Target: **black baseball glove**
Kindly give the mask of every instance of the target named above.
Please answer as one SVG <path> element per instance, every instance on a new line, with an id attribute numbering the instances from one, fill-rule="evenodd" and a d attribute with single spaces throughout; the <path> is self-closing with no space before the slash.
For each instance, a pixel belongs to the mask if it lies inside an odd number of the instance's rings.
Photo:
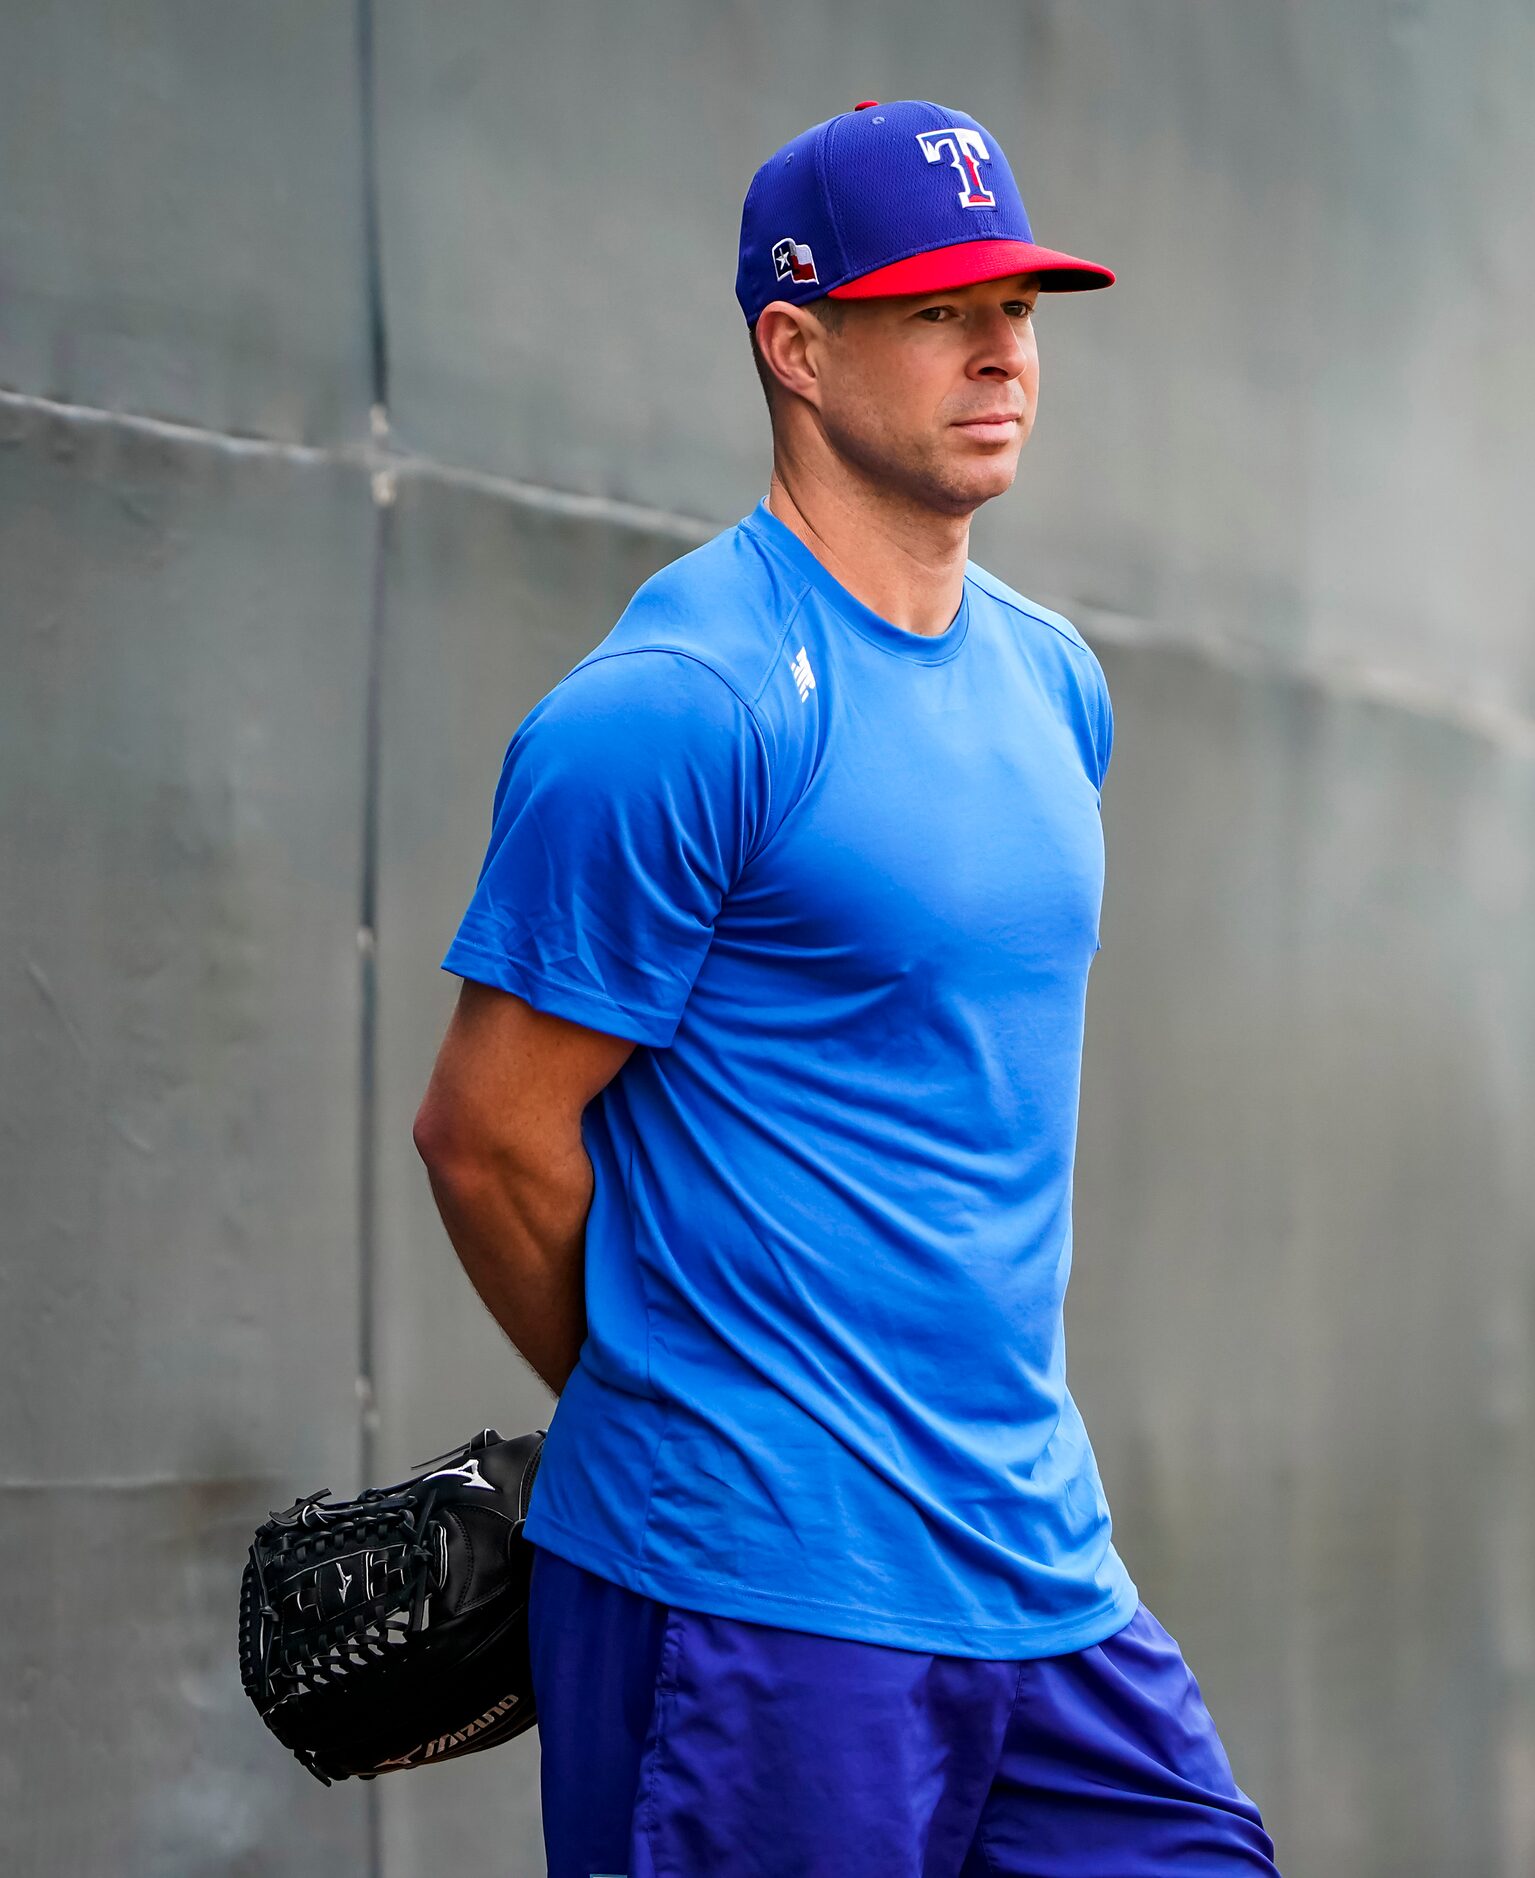
<path id="1" fill-rule="evenodd" d="M 258 1528 L 242 1580 L 238 1637 L 242 1683 L 268 1728 L 323 1783 L 429 1764 L 498 1745 L 526 1731 L 536 1719 L 529 1658 L 527 1603 L 533 1550 L 521 1534 L 546 1430 L 509 1439 L 487 1430 L 400 1485 L 369 1490 L 353 1501 L 330 1505 L 328 1489 L 302 1499 Z"/>

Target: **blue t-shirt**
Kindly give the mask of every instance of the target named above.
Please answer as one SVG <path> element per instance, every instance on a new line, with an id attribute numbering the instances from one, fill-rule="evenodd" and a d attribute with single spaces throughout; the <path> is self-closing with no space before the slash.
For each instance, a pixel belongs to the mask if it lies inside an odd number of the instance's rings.
<path id="1" fill-rule="evenodd" d="M 970 564 L 956 618 L 934 637 L 902 630 L 857 601 L 765 506 L 645 582 L 610 633 L 526 714 L 506 752 L 483 871 L 444 967 L 640 1045 L 582 1118 L 596 1184 L 586 1231 L 587 1340 L 550 1422 L 526 1537 L 650 1598 L 717 1614 L 929 1652 L 1021 1658 L 1083 1649 L 1130 1621 L 1138 1593 L 1116 1552 L 1095 1458 L 1066 1382 L 1062 1309 L 1072 1253 L 1072 1192 L 1086 985 L 1098 938 L 1104 860 L 1099 799 L 1113 724 L 1102 667 L 1070 623 Z"/>

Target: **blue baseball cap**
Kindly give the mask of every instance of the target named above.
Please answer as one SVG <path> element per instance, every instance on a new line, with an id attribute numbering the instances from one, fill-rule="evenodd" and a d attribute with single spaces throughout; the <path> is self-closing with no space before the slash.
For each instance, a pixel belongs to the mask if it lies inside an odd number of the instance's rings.
<path id="1" fill-rule="evenodd" d="M 757 170 L 743 204 L 736 293 L 749 326 L 775 298 L 797 305 L 824 295 L 842 300 L 937 291 L 1025 272 L 1039 272 L 1046 292 L 1106 288 L 1116 278 L 1109 268 L 1036 244 L 1006 157 L 995 139 L 972 117 L 920 100 L 883 104 L 869 99 L 793 138 Z"/>

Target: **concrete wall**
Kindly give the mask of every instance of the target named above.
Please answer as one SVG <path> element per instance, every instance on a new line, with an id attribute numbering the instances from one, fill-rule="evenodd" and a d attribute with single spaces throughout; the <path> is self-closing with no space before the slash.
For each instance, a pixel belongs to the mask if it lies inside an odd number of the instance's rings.
<path id="1" fill-rule="evenodd" d="M 740 198 L 755 163 L 788 134 L 863 97 L 929 96 L 970 109 L 1006 142 L 1040 237 L 1110 263 L 1116 288 L 1044 303 L 1040 416 L 1016 490 L 977 519 L 976 558 L 1075 620 L 1103 658 L 1116 704 L 1103 939 L 1090 996 L 1070 1327 L 1073 1373 L 1132 1575 L 1182 1645 L 1291 1878 L 1524 1878 L 1535 1865 L 1535 543 L 1529 527 L 1535 16 L 1514 0 L 1215 7 L 1196 0 L 987 0 L 957 15 L 902 1 L 554 5 L 0 0 L 0 1036 L 0 1171 L 9 1195 L 0 1278 L 1 1864 L 46 1875 L 539 1872 L 536 1741 L 369 1788 L 319 1789 L 265 1734 L 237 1688 L 234 1593 L 250 1527 L 300 1486 L 352 1491 L 489 1423 L 536 1426 L 551 1403 L 473 1299 L 439 1226 L 408 1130 L 458 982 L 436 968 L 475 878 L 506 738 L 652 569 L 746 511 L 765 485 L 766 428 L 731 287 Z"/>

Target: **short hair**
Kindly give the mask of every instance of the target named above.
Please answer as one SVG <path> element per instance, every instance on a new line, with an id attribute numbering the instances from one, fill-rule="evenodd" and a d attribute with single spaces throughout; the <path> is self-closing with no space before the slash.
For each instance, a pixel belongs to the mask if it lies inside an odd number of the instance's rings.
<path id="1" fill-rule="evenodd" d="M 775 400 L 780 387 L 779 382 L 761 352 L 757 338 L 756 321 L 749 328 L 752 358 L 771 416 L 775 411 Z M 844 303 L 824 295 L 802 303 L 805 309 L 811 312 L 825 329 L 833 332 L 840 331 L 846 319 L 847 308 Z"/>

